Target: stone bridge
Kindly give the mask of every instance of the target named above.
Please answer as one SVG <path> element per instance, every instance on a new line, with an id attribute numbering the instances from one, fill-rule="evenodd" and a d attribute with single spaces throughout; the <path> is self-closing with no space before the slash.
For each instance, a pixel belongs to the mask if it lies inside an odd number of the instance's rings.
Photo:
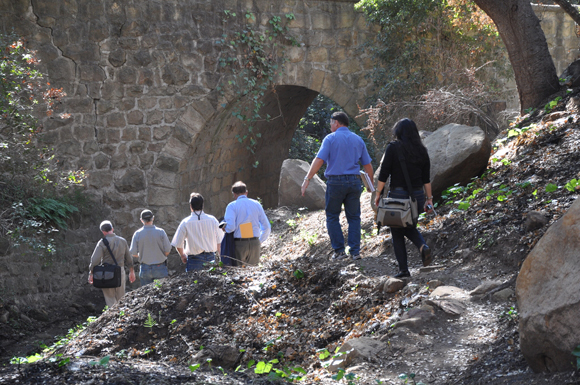
<path id="1" fill-rule="evenodd" d="M 87 191 L 110 209 L 115 224 L 128 230 L 138 227 L 138 214 L 145 207 L 155 210 L 157 222 L 171 232 L 188 212 L 187 200 L 191 191 L 201 192 L 206 199 L 206 211 L 220 217 L 231 198 L 230 187 L 236 180 L 245 180 L 252 196 L 262 198 L 265 207 L 276 206 L 279 172 L 288 151 L 296 126 L 313 99 L 320 93 L 334 100 L 351 116 L 357 116 L 358 108 L 372 91 L 372 84 L 365 76 L 372 68 L 371 59 L 361 46 L 375 35 L 361 14 L 354 11 L 355 0 L 22 0 L 0 0 L 0 24 L 4 32 L 12 30 L 27 38 L 28 46 L 37 50 L 52 87 L 62 87 L 67 95 L 59 109 L 71 115 L 65 119 L 53 117 L 43 119 L 44 131 L 42 139 L 46 145 L 55 147 L 62 166 L 73 169 L 82 168 L 88 172 Z M 244 101 L 229 83 L 233 75 L 219 64 L 230 54 L 224 42 L 242 30 L 267 31 L 273 16 L 281 17 L 280 24 L 288 28 L 284 35 L 293 37 L 299 45 L 281 44 L 278 49 L 266 39 L 263 46 L 270 45 L 272 60 L 282 59 L 284 65 L 274 79 L 276 86 L 263 94 L 260 115 L 273 118 L 254 123 L 254 129 L 261 134 L 252 154 L 238 138 L 248 132 L 247 124 L 232 115 Z M 295 15 L 293 20 L 286 19 L 287 14 Z M 241 50 L 236 57 L 244 59 Z"/>

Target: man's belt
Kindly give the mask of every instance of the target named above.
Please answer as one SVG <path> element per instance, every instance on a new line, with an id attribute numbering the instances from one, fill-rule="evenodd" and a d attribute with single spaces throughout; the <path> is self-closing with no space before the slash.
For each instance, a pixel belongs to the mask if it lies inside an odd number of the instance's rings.
<path id="1" fill-rule="evenodd" d="M 215 252 L 213 251 L 209 252 L 205 252 L 205 251 L 203 252 L 198 254 L 192 255 L 188 255 L 188 258 L 192 258 L 197 257 L 203 254 L 215 254 Z"/>
<path id="2" fill-rule="evenodd" d="M 252 237 L 250 238 L 234 238 L 234 241 L 248 241 L 260 239 L 257 237 Z"/>
<path id="3" fill-rule="evenodd" d="M 156 264 L 152 264 L 140 263 L 143 265 L 152 266 L 167 265 L 167 260 L 161 263 Z"/>

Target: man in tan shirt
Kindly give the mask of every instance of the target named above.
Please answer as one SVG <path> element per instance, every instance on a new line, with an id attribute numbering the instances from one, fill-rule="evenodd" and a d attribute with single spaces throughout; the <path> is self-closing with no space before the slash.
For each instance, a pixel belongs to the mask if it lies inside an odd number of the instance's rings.
<path id="1" fill-rule="evenodd" d="M 106 304 L 109 308 L 116 304 L 125 294 L 125 265 L 129 267 L 129 279 L 131 283 L 135 281 L 135 274 L 133 266 L 133 261 L 129 251 L 129 247 L 125 239 L 114 234 L 114 230 L 110 221 L 103 221 L 100 225 L 100 229 L 104 237 L 108 240 L 111 251 L 115 257 L 117 263 L 121 268 L 121 286 L 116 288 L 102 288 Z M 106 263 L 115 264 L 107 248 L 101 239 L 97 244 L 91 258 L 88 281 L 91 285 L 93 282 L 93 268 L 103 262 Z"/>

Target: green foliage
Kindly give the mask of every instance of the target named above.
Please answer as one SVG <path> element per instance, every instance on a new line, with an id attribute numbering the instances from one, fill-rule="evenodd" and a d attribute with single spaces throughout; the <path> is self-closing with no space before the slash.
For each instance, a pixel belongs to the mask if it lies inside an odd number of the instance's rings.
<path id="1" fill-rule="evenodd" d="M 567 190 L 571 192 L 575 192 L 576 190 L 580 189 L 580 182 L 576 179 L 572 179 L 564 186 Z"/>
<path id="2" fill-rule="evenodd" d="M 580 345 L 579 345 L 572 351 L 572 355 L 576 357 L 576 368 L 577 370 L 580 369 Z"/>
<path id="3" fill-rule="evenodd" d="M 60 229 L 67 229 L 66 219 L 70 216 L 69 215 L 79 211 L 77 207 L 67 202 L 50 198 L 31 198 L 27 207 L 27 214 L 34 218 L 39 218 L 47 223 L 55 223 Z"/>
<path id="4" fill-rule="evenodd" d="M 304 272 L 303 274 L 302 270 L 298 269 L 294 271 L 293 274 L 296 279 L 300 279 L 304 278 Z"/>
<path id="5" fill-rule="evenodd" d="M 545 191 L 549 193 L 552 192 L 556 191 L 558 188 L 558 186 L 554 184 L 550 183 L 548 183 L 545 188 Z"/>
<path id="6" fill-rule="evenodd" d="M 466 81 L 459 76 L 464 68 L 479 68 L 490 62 L 500 71 L 508 67 L 503 45 L 494 25 L 472 1 L 438 0 L 361 0 L 355 5 L 356 9 L 365 13 L 368 20 L 381 26 L 375 41 L 369 42 L 368 46 L 380 66 L 373 72 L 373 79 L 380 88 L 379 97 L 386 102 L 403 99 L 422 94 L 431 89 L 452 84 L 460 85 Z"/>
<path id="7" fill-rule="evenodd" d="M 235 102 L 231 114 L 242 122 L 247 131 L 243 134 L 235 135 L 239 143 L 246 143 L 246 149 L 254 154 L 258 141 L 262 135 L 256 127 L 256 123 L 262 121 L 269 121 L 276 118 L 269 115 L 263 116 L 260 111 L 264 105 L 264 97 L 268 91 L 275 89 L 274 80 L 285 61 L 283 53 L 286 44 L 298 45 L 296 39 L 289 35 L 285 24 L 296 18 L 291 12 L 283 16 L 273 16 L 268 22 L 268 29 L 259 26 L 253 13 L 247 12 L 239 19 L 237 13 L 225 9 L 222 20 L 225 25 L 239 25 L 239 30 L 232 33 L 225 33 L 215 42 L 223 48 L 225 54 L 220 56 L 219 65 L 222 71 L 229 76 L 224 76 L 222 82 L 217 86 L 217 90 L 224 96 L 228 93 L 233 93 Z M 259 163 L 255 162 L 252 167 L 257 168 Z"/>
<path id="8" fill-rule="evenodd" d="M 547 113 L 554 109 L 562 98 L 559 96 L 553 100 L 548 103 L 544 106 L 544 111 Z"/>
<path id="9" fill-rule="evenodd" d="M 102 366 L 107 367 L 110 359 L 110 356 L 108 355 L 98 360 L 100 361 L 90 361 L 89 364 L 92 365 L 98 365 Z"/>
<path id="10" fill-rule="evenodd" d="M 156 324 L 157 326 L 157 321 L 152 317 L 150 313 L 148 313 L 148 316 L 144 324 L 145 327 L 148 328 L 153 328 Z"/>

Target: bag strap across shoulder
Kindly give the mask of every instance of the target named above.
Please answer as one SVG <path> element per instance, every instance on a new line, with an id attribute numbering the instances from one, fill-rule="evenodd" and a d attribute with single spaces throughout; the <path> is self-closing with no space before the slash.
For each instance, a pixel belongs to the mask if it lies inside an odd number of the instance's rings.
<path id="1" fill-rule="evenodd" d="M 109 252 L 115 263 L 115 265 L 119 265 L 118 264 L 115 257 L 114 256 L 110 248 L 109 242 L 108 241 L 105 236 L 105 238 L 102 239 L 103 243 L 106 247 Z"/>
<path id="2" fill-rule="evenodd" d="M 404 156 L 402 152 L 402 148 L 397 148 L 400 146 L 394 146 L 396 154 L 397 154 L 405 179 L 407 185 L 407 189 L 410 197 L 412 198 L 412 191 L 413 193 L 412 186 L 410 180 L 410 179 L 406 165 L 406 162 Z"/>

